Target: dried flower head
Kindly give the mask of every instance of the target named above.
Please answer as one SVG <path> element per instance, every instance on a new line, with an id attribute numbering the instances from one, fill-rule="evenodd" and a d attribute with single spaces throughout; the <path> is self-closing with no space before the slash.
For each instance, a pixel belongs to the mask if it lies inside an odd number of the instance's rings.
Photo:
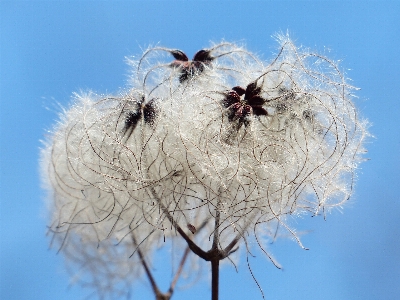
<path id="1" fill-rule="evenodd" d="M 248 248 L 250 240 L 256 241 L 263 251 L 271 258 L 262 242 L 278 224 L 287 229 L 301 246 L 299 238 L 287 222 L 287 218 L 308 212 L 317 215 L 345 203 L 351 195 L 355 172 L 363 152 L 362 144 L 367 133 L 366 122 L 359 117 L 352 101 L 353 87 L 349 85 L 336 63 L 324 57 L 297 47 L 285 36 L 279 36 L 280 48 L 276 57 L 269 63 L 262 63 L 255 55 L 233 44 L 223 43 L 197 53 L 191 62 L 181 50 L 157 48 L 147 50 L 139 61 L 131 61 L 137 71 L 131 80 L 132 87 L 129 92 L 120 96 L 99 98 L 91 94 L 76 97 L 76 103 L 64 113 L 43 151 L 43 174 L 49 185 L 53 205 L 52 232 L 67 256 L 73 258 L 79 235 L 82 243 L 90 241 L 84 253 L 91 252 L 93 243 L 101 244 L 113 239 L 122 249 L 142 249 L 150 259 L 154 247 L 167 239 L 183 238 L 192 252 L 205 260 L 214 261 L 228 258 L 243 242 Z M 161 63 L 150 57 L 162 51 L 172 54 L 176 60 L 172 63 Z"/>

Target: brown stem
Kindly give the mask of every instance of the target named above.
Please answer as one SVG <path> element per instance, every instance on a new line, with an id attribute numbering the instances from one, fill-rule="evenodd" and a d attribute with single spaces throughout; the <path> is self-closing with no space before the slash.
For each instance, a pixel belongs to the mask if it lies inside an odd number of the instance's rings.
<path id="1" fill-rule="evenodd" d="M 216 212 L 215 221 L 215 225 L 213 239 L 213 241 L 212 248 L 210 249 L 214 250 L 218 249 L 218 245 L 219 239 L 218 240 L 219 234 L 220 217 L 219 204 L 219 200 L 218 202 Z"/>
<path id="2" fill-rule="evenodd" d="M 219 294 L 219 264 L 220 258 L 216 258 L 216 259 L 211 260 L 212 280 L 211 278 L 212 294 L 212 300 L 218 300 Z"/>
<path id="3" fill-rule="evenodd" d="M 189 246 L 188 248 L 187 246 L 183 255 L 177 271 L 172 282 L 171 283 L 168 293 L 172 296 L 174 290 L 178 280 L 183 270 L 184 265 L 190 250 Z"/>
<path id="4" fill-rule="evenodd" d="M 191 247 L 187 246 L 180 262 L 179 267 L 174 277 L 173 281 L 172 281 L 169 289 L 168 294 L 172 296 L 174 290 L 178 280 L 183 270 L 184 265 L 187 258 L 190 252 L 190 248 Z M 208 220 L 206 220 L 197 228 L 197 232 L 201 231 L 206 225 L 208 222 Z"/>
<path id="5" fill-rule="evenodd" d="M 219 239 L 220 213 L 220 208 L 221 202 L 219 198 L 217 203 L 214 227 L 214 231 L 213 242 L 211 250 L 208 252 L 213 256 L 211 259 L 211 265 L 212 277 L 211 281 L 212 291 L 212 300 L 218 300 L 219 294 L 219 262 L 222 258 L 221 257 L 221 251 L 218 249 Z"/>
<path id="6" fill-rule="evenodd" d="M 145 260 L 145 258 L 142 252 L 137 244 L 136 240 L 133 234 L 131 232 L 131 236 L 134 244 L 137 248 L 137 252 L 139 256 L 141 263 L 142 264 L 146 274 L 151 284 L 152 289 L 155 295 L 156 300 L 170 300 L 171 297 L 173 292 L 173 287 L 171 291 L 171 287 L 167 293 L 162 293 L 159 289 L 151 272 Z M 184 259 L 182 259 L 181 265 L 183 266 L 184 262 L 186 258 L 184 254 Z M 175 281 L 177 281 L 179 275 L 174 276 L 176 277 Z"/>
<path id="7" fill-rule="evenodd" d="M 203 250 L 196 244 L 192 241 L 192 240 L 182 229 L 174 219 L 171 215 L 167 208 L 164 206 L 153 187 L 150 187 L 151 192 L 154 198 L 155 197 L 157 201 L 157 202 L 161 209 L 172 225 L 187 243 L 189 247 L 195 254 L 204 259 L 206 259 L 206 255 L 207 253 Z"/>
<path id="8" fill-rule="evenodd" d="M 137 248 L 137 252 L 138 254 L 142 265 L 145 270 L 145 272 L 151 284 L 152 289 L 155 295 L 157 300 L 162 299 L 164 299 L 159 297 L 163 295 L 162 294 L 159 289 L 151 272 L 145 260 L 145 258 L 139 246 L 138 245 L 133 233 L 131 233 L 131 237 L 134 244 Z"/>
<path id="9" fill-rule="evenodd" d="M 241 237 L 241 236 L 242 235 L 238 234 L 227 247 L 223 250 L 223 254 L 224 258 L 230 255 L 232 252 L 233 247 L 238 243 Z M 233 252 L 237 250 L 237 249 L 233 251 Z"/>

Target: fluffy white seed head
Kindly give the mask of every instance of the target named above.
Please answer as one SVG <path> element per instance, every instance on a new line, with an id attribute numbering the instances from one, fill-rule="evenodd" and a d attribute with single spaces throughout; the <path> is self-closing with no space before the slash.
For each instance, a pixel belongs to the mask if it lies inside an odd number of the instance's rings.
<path id="1" fill-rule="evenodd" d="M 100 252 L 94 261 L 101 260 L 116 251 L 121 251 L 125 257 L 139 247 L 150 260 L 153 249 L 162 244 L 165 239 L 176 239 L 178 225 L 204 250 L 210 247 L 214 237 L 218 236 L 218 244 L 221 250 L 239 236 L 243 242 L 254 240 L 264 249 L 263 241 L 271 232 L 271 227 L 281 224 L 298 240 L 294 232 L 286 223 L 286 217 L 307 212 L 316 215 L 343 204 L 351 195 L 355 171 L 361 158 L 363 140 L 367 134 L 366 122 L 359 117 L 353 103 L 352 92 L 354 88 L 348 84 L 336 63 L 324 57 L 296 47 L 286 36 L 279 36 L 280 48 L 276 57 L 266 64 L 241 47 L 226 43 L 212 46 L 210 53 L 215 58 L 211 64 L 198 65 L 164 62 L 162 53 L 170 55 L 170 49 L 158 48 L 147 50 L 139 61 L 129 61 L 134 69 L 130 91 L 117 97 L 100 97 L 93 94 L 77 95 L 71 108 L 64 112 L 47 143 L 42 156 L 43 177 L 47 184 L 52 202 L 51 231 L 60 248 L 73 260 L 79 260 L 94 252 L 94 245 L 110 245 L 110 239 L 121 246 L 109 253 Z M 122 270 L 141 267 L 133 259 Z M 182 80 L 182 75 L 188 65 L 192 68 L 188 77 Z M 236 94 L 234 98 L 229 98 L 229 94 L 239 90 L 242 86 L 243 95 Z M 85 244 L 77 251 L 78 242 Z M 117 270 L 121 260 L 114 263 Z"/>

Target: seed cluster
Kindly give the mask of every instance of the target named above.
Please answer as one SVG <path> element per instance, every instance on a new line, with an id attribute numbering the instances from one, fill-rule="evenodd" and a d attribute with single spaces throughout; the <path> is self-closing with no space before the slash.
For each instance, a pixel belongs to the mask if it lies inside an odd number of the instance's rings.
<path id="1" fill-rule="evenodd" d="M 129 61 L 133 71 L 127 92 L 116 96 L 101 96 L 90 93 L 76 96 L 73 105 L 61 114 L 61 119 L 50 135 L 42 152 L 43 178 L 50 195 L 51 222 L 50 229 L 54 242 L 70 262 L 83 266 L 85 285 L 96 288 L 100 295 L 123 293 L 125 285 L 139 276 L 141 267 L 136 252 L 139 248 L 149 260 L 155 249 L 170 241 L 181 245 L 180 229 L 204 250 L 217 238 L 221 250 L 237 239 L 248 248 L 256 243 L 267 254 L 265 241 L 274 237 L 278 227 L 287 231 L 302 245 L 287 217 L 307 213 L 318 215 L 345 203 L 351 195 L 355 171 L 361 159 L 363 141 L 367 133 L 367 122 L 359 117 L 352 101 L 353 87 L 347 83 L 337 64 L 327 58 L 295 46 L 287 36 L 279 36 L 279 52 L 271 61 L 265 62 L 242 47 L 229 43 L 221 43 L 197 52 L 192 61 L 180 50 L 156 47 L 146 50 L 140 59 Z"/>

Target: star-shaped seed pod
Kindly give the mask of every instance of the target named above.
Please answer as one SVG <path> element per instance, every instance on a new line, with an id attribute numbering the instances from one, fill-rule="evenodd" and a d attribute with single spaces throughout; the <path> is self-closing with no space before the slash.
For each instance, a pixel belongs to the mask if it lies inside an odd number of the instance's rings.
<path id="1" fill-rule="evenodd" d="M 260 96 L 261 88 L 257 86 L 257 82 L 252 82 L 245 89 L 239 86 L 234 87 L 229 91 L 227 92 L 225 97 L 222 101 L 223 106 L 228 109 L 228 120 L 231 122 L 238 122 L 238 129 L 243 125 L 248 126 L 249 122 L 248 116 L 259 116 L 268 115 L 267 110 L 262 107 L 266 100 Z"/>
<path id="2" fill-rule="evenodd" d="M 181 83 L 185 81 L 194 76 L 203 72 L 206 66 L 210 65 L 214 58 L 211 54 L 211 50 L 202 49 L 197 52 L 194 56 L 192 60 L 190 60 L 185 53 L 180 50 L 171 50 L 170 52 L 176 60 L 169 65 L 174 68 L 179 68 L 180 75 L 179 78 L 179 82 Z"/>
<path id="3" fill-rule="evenodd" d="M 144 123 L 152 127 L 154 125 L 158 112 L 156 105 L 156 99 L 152 99 L 145 104 L 145 97 L 143 96 L 140 101 L 137 102 L 138 106 L 136 110 L 132 111 L 132 110 L 128 111 L 125 121 L 125 125 L 123 130 L 123 134 L 126 135 L 128 140 L 129 138 L 136 127 L 141 118 L 143 117 Z"/>

